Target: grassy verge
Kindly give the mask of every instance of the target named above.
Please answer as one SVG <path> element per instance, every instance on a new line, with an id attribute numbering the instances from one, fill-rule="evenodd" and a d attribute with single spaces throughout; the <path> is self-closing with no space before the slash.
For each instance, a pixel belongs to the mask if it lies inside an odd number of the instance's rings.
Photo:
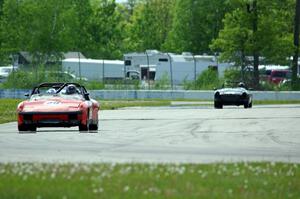
<path id="1" fill-rule="evenodd" d="M 280 104 L 300 104 L 300 99 L 298 100 L 253 100 L 253 104 L 256 105 L 265 105 Z"/>
<path id="2" fill-rule="evenodd" d="M 168 106 L 172 103 L 170 101 L 162 100 L 145 100 L 147 101 L 139 100 L 122 100 L 124 101 L 116 100 L 111 101 L 107 100 L 100 100 L 101 109 L 104 110 L 111 110 L 125 107 L 142 106 Z"/>
<path id="3" fill-rule="evenodd" d="M 0 99 L 0 124 L 3 123 L 14 121 L 16 120 L 16 110 L 18 103 L 19 103 L 23 100 L 19 99 Z"/>
<path id="4" fill-rule="evenodd" d="M 0 164 L 0 198 L 92 198 L 223 198 L 300 198 L 300 164 L 270 163 L 208 164 L 204 165 L 200 164 L 92 164 L 52 164 L 30 163 L 16 163 L 14 164 Z"/>

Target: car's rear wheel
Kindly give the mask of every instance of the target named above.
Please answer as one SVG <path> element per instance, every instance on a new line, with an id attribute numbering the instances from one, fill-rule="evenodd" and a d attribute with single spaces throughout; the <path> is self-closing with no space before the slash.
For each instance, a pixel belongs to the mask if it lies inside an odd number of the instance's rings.
<path id="1" fill-rule="evenodd" d="M 244 103 L 244 107 L 245 109 L 249 108 L 249 106 L 248 102 L 246 103 Z"/>

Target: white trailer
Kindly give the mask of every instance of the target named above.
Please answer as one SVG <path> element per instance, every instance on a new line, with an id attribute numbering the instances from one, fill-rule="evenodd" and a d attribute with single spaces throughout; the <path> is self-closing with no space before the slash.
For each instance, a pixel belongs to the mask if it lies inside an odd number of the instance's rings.
<path id="1" fill-rule="evenodd" d="M 147 78 L 147 65 L 149 65 L 149 69 L 155 68 L 155 76 L 154 80 L 158 80 L 162 78 L 166 74 L 171 80 L 171 75 L 173 80 L 173 84 L 179 85 L 183 83 L 185 80 L 189 81 L 193 81 L 196 77 L 209 67 L 217 68 L 219 76 L 223 76 L 226 68 L 227 68 L 233 65 L 229 63 L 219 63 L 216 56 L 201 55 L 197 55 L 193 56 L 189 53 L 183 53 L 180 55 L 169 53 L 162 53 L 158 51 L 154 50 L 148 50 L 144 53 L 130 53 L 124 55 L 124 60 L 126 68 L 132 70 L 137 70 L 141 75 L 141 80 L 145 75 Z"/>
<path id="2" fill-rule="evenodd" d="M 67 59 L 62 60 L 62 67 L 64 71 L 68 71 L 74 74 L 79 77 L 81 73 L 81 76 L 86 78 L 89 80 L 113 80 L 124 79 L 125 75 L 124 70 L 124 62 L 120 60 L 106 60 L 86 59 L 71 58 Z"/>

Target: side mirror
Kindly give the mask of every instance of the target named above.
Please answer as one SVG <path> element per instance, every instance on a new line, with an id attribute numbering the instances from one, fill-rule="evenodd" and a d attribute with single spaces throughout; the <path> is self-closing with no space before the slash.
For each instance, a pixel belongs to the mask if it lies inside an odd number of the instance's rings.
<path id="1" fill-rule="evenodd" d="M 28 97 L 29 97 L 29 93 L 27 93 L 23 96 Z"/>

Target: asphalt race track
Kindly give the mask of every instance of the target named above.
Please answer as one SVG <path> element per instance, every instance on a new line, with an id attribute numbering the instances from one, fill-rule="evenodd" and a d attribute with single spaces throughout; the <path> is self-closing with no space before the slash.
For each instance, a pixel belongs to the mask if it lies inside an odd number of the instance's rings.
<path id="1" fill-rule="evenodd" d="M 41 128 L 35 133 L 19 134 L 15 122 L 0 125 L 0 162 L 30 162 L 34 161 L 45 162 L 146 162 L 178 163 L 180 162 L 201 163 L 238 161 L 273 161 L 300 162 L 300 105 L 271 105 L 267 106 L 255 106 L 251 109 L 245 109 L 241 107 L 226 107 L 221 110 L 214 109 L 210 106 L 186 107 L 178 107 L 132 108 L 100 112 L 100 128 L 98 133 L 79 133 L 77 128 Z"/>

